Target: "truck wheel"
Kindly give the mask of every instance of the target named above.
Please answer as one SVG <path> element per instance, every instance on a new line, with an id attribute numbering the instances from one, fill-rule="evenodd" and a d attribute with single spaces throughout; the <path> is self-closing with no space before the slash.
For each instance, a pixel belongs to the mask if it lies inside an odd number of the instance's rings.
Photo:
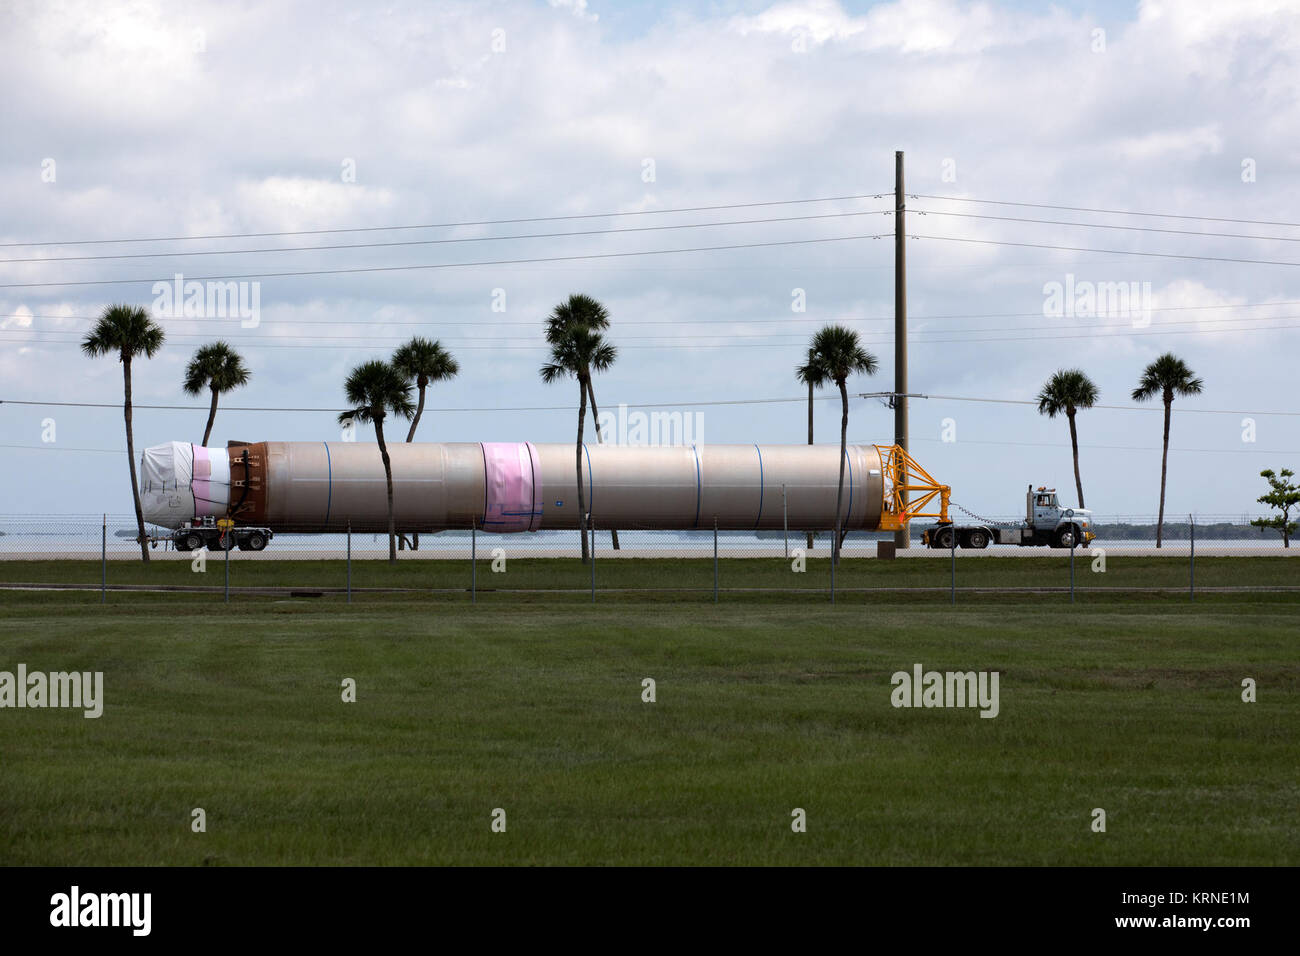
<path id="1" fill-rule="evenodd" d="M 267 546 L 267 540 L 265 535 L 256 531 L 249 534 L 246 539 L 247 549 L 253 551 L 261 551 Z"/>
<path id="2" fill-rule="evenodd" d="M 1078 541 L 1076 529 L 1071 525 L 1067 525 L 1057 530 L 1054 546 L 1058 548 L 1069 549 L 1076 546 Z"/>
<path id="3" fill-rule="evenodd" d="M 972 530 L 968 537 L 966 547 L 973 549 L 982 549 L 987 548 L 989 541 L 989 537 L 987 533 L 982 530 Z"/>
<path id="4" fill-rule="evenodd" d="M 189 551 L 199 550 L 205 544 L 203 539 L 198 533 L 188 533 L 180 541 L 180 550 Z"/>
<path id="5" fill-rule="evenodd" d="M 952 528 L 941 528 L 936 531 L 932 537 L 933 547 L 937 549 L 949 550 L 953 547 L 954 539 L 954 532 Z"/>
<path id="6" fill-rule="evenodd" d="M 234 535 L 228 531 L 224 537 L 220 535 L 215 535 L 210 539 L 209 544 L 210 550 L 231 550 L 235 545 Z"/>

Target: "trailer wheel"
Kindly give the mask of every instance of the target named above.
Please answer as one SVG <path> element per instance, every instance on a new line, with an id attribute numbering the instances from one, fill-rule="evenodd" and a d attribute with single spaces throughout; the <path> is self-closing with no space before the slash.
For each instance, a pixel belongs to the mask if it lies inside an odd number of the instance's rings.
<path id="1" fill-rule="evenodd" d="M 989 535 L 981 529 L 977 529 L 970 532 L 967 538 L 966 547 L 973 549 L 986 549 L 989 543 Z"/>
<path id="2" fill-rule="evenodd" d="M 233 533 L 228 532 L 223 536 L 218 534 L 211 537 L 209 544 L 209 549 L 218 551 L 231 550 L 235 547 L 235 539 Z"/>
<path id="3" fill-rule="evenodd" d="M 178 542 L 178 546 L 179 550 L 188 551 L 193 551 L 198 550 L 203 547 L 204 543 L 203 537 L 196 533 L 191 532 L 183 536 Z"/>
<path id="4" fill-rule="evenodd" d="M 1069 549 L 1076 546 L 1077 542 L 1077 532 L 1073 525 L 1068 525 L 1059 529 L 1056 533 L 1054 546 L 1058 548 Z"/>
<path id="5" fill-rule="evenodd" d="M 267 539 L 265 535 L 258 531 L 254 531 L 247 536 L 246 541 L 247 549 L 253 551 L 261 551 L 267 546 Z"/>
<path id="6" fill-rule="evenodd" d="M 938 529 L 932 536 L 933 547 L 937 549 L 950 550 L 953 546 L 955 537 L 953 529 L 949 527 Z"/>

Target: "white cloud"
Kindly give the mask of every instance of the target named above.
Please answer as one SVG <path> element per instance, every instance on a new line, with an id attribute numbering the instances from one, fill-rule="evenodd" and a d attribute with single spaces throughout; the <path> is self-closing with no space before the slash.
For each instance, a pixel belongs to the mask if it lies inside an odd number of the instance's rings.
<path id="1" fill-rule="evenodd" d="M 577 18 L 591 22 L 595 22 L 599 19 L 598 15 L 589 12 L 587 0 L 547 0 L 548 4 L 555 9 L 567 10 Z"/>

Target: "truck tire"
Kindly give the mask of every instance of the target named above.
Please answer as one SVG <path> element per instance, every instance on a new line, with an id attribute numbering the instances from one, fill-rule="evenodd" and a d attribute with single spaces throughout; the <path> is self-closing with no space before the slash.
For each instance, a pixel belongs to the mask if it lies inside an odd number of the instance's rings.
<path id="1" fill-rule="evenodd" d="M 223 536 L 219 534 L 214 534 L 210 539 L 208 545 L 209 549 L 220 551 L 233 549 L 235 545 L 235 538 L 233 533 L 228 532 Z"/>
<path id="2" fill-rule="evenodd" d="M 204 540 L 201 535 L 195 532 L 190 532 L 177 541 L 178 550 L 189 551 L 194 551 L 198 550 L 204 546 Z"/>
<path id="3" fill-rule="evenodd" d="M 935 549 L 950 550 L 953 546 L 955 531 L 950 527 L 937 529 L 932 536 L 932 545 Z"/>
<path id="4" fill-rule="evenodd" d="M 1077 527 L 1071 525 L 1067 525 L 1058 529 L 1053 542 L 1053 546 L 1057 548 L 1068 549 L 1078 546 L 1079 539 Z"/>
<path id="5" fill-rule="evenodd" d="M 975 529 L 968 533 L 965 547 L 972 549 L 985 549 L 990 542 L 988 533 L 981 529 Z"/>
<path id="6" fill-rule="evenodd" d="M 253 531 L 245 538 L 247 549 L 253 551 L 260 551 L 264 550 L 267 544 L 267 538 L 261 531 Z"/>

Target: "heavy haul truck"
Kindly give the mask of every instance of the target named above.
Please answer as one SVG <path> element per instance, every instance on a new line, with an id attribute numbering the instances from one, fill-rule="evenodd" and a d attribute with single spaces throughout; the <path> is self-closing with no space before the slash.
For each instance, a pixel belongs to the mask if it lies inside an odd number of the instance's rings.
<path id="1" fill-rule="evenodd" d="M 917 518 L 938 519 L 923 540 L 932 547 L 984 547 L 992 542 L 1067 547 L 1090 540 L 1086 511 L 1061 511 L 1054 492 L 1043 489 L 1027 498 L 1026 521 L 1011 526 L 994 522 L 958 526 L 948 518 L 950 487 L 938 483 L 898 445 L 851 445 L 844 451 L 844 494 L 839 497 L 840 448 L 828 445 L 583 446 L 580 502 L 574 445 L 522 442 L 390 444 L 393 487 L 393 521 L 398 533 L 477 529 L 499 533 L 596 527 L 609 528 L 831 531 L 898 531 Z M 141 469 L 141 498 L 146 521 L 172 530 L 168 536 L 181 551 L 200 547 L 262 550 L 274 533 L 386 532 L 389 526 L 385 471 L 375 445 L 351 442 L 232 442 L 224 449 L 174 442 L 145 449 Z"/>
<path id="2" fill-rule="evenodd" d="M 1056 490 L 1041 486 L 1036 489 L 1030 484 L 1027 489 L 1025 519 L 1019 522 L 980 522 L 960 525 L 942 520 L 936 527 L 922 533 L 922 543 L 932 548 L 948 550 L 955 546 L 981 550 L 991 543 L 1025 546 L 1047 546 L 1067 549 L 1088 544 L 1096 537 L 1089 529 L 1091 513 L 1088 509 L 1061 508 Z"/>

